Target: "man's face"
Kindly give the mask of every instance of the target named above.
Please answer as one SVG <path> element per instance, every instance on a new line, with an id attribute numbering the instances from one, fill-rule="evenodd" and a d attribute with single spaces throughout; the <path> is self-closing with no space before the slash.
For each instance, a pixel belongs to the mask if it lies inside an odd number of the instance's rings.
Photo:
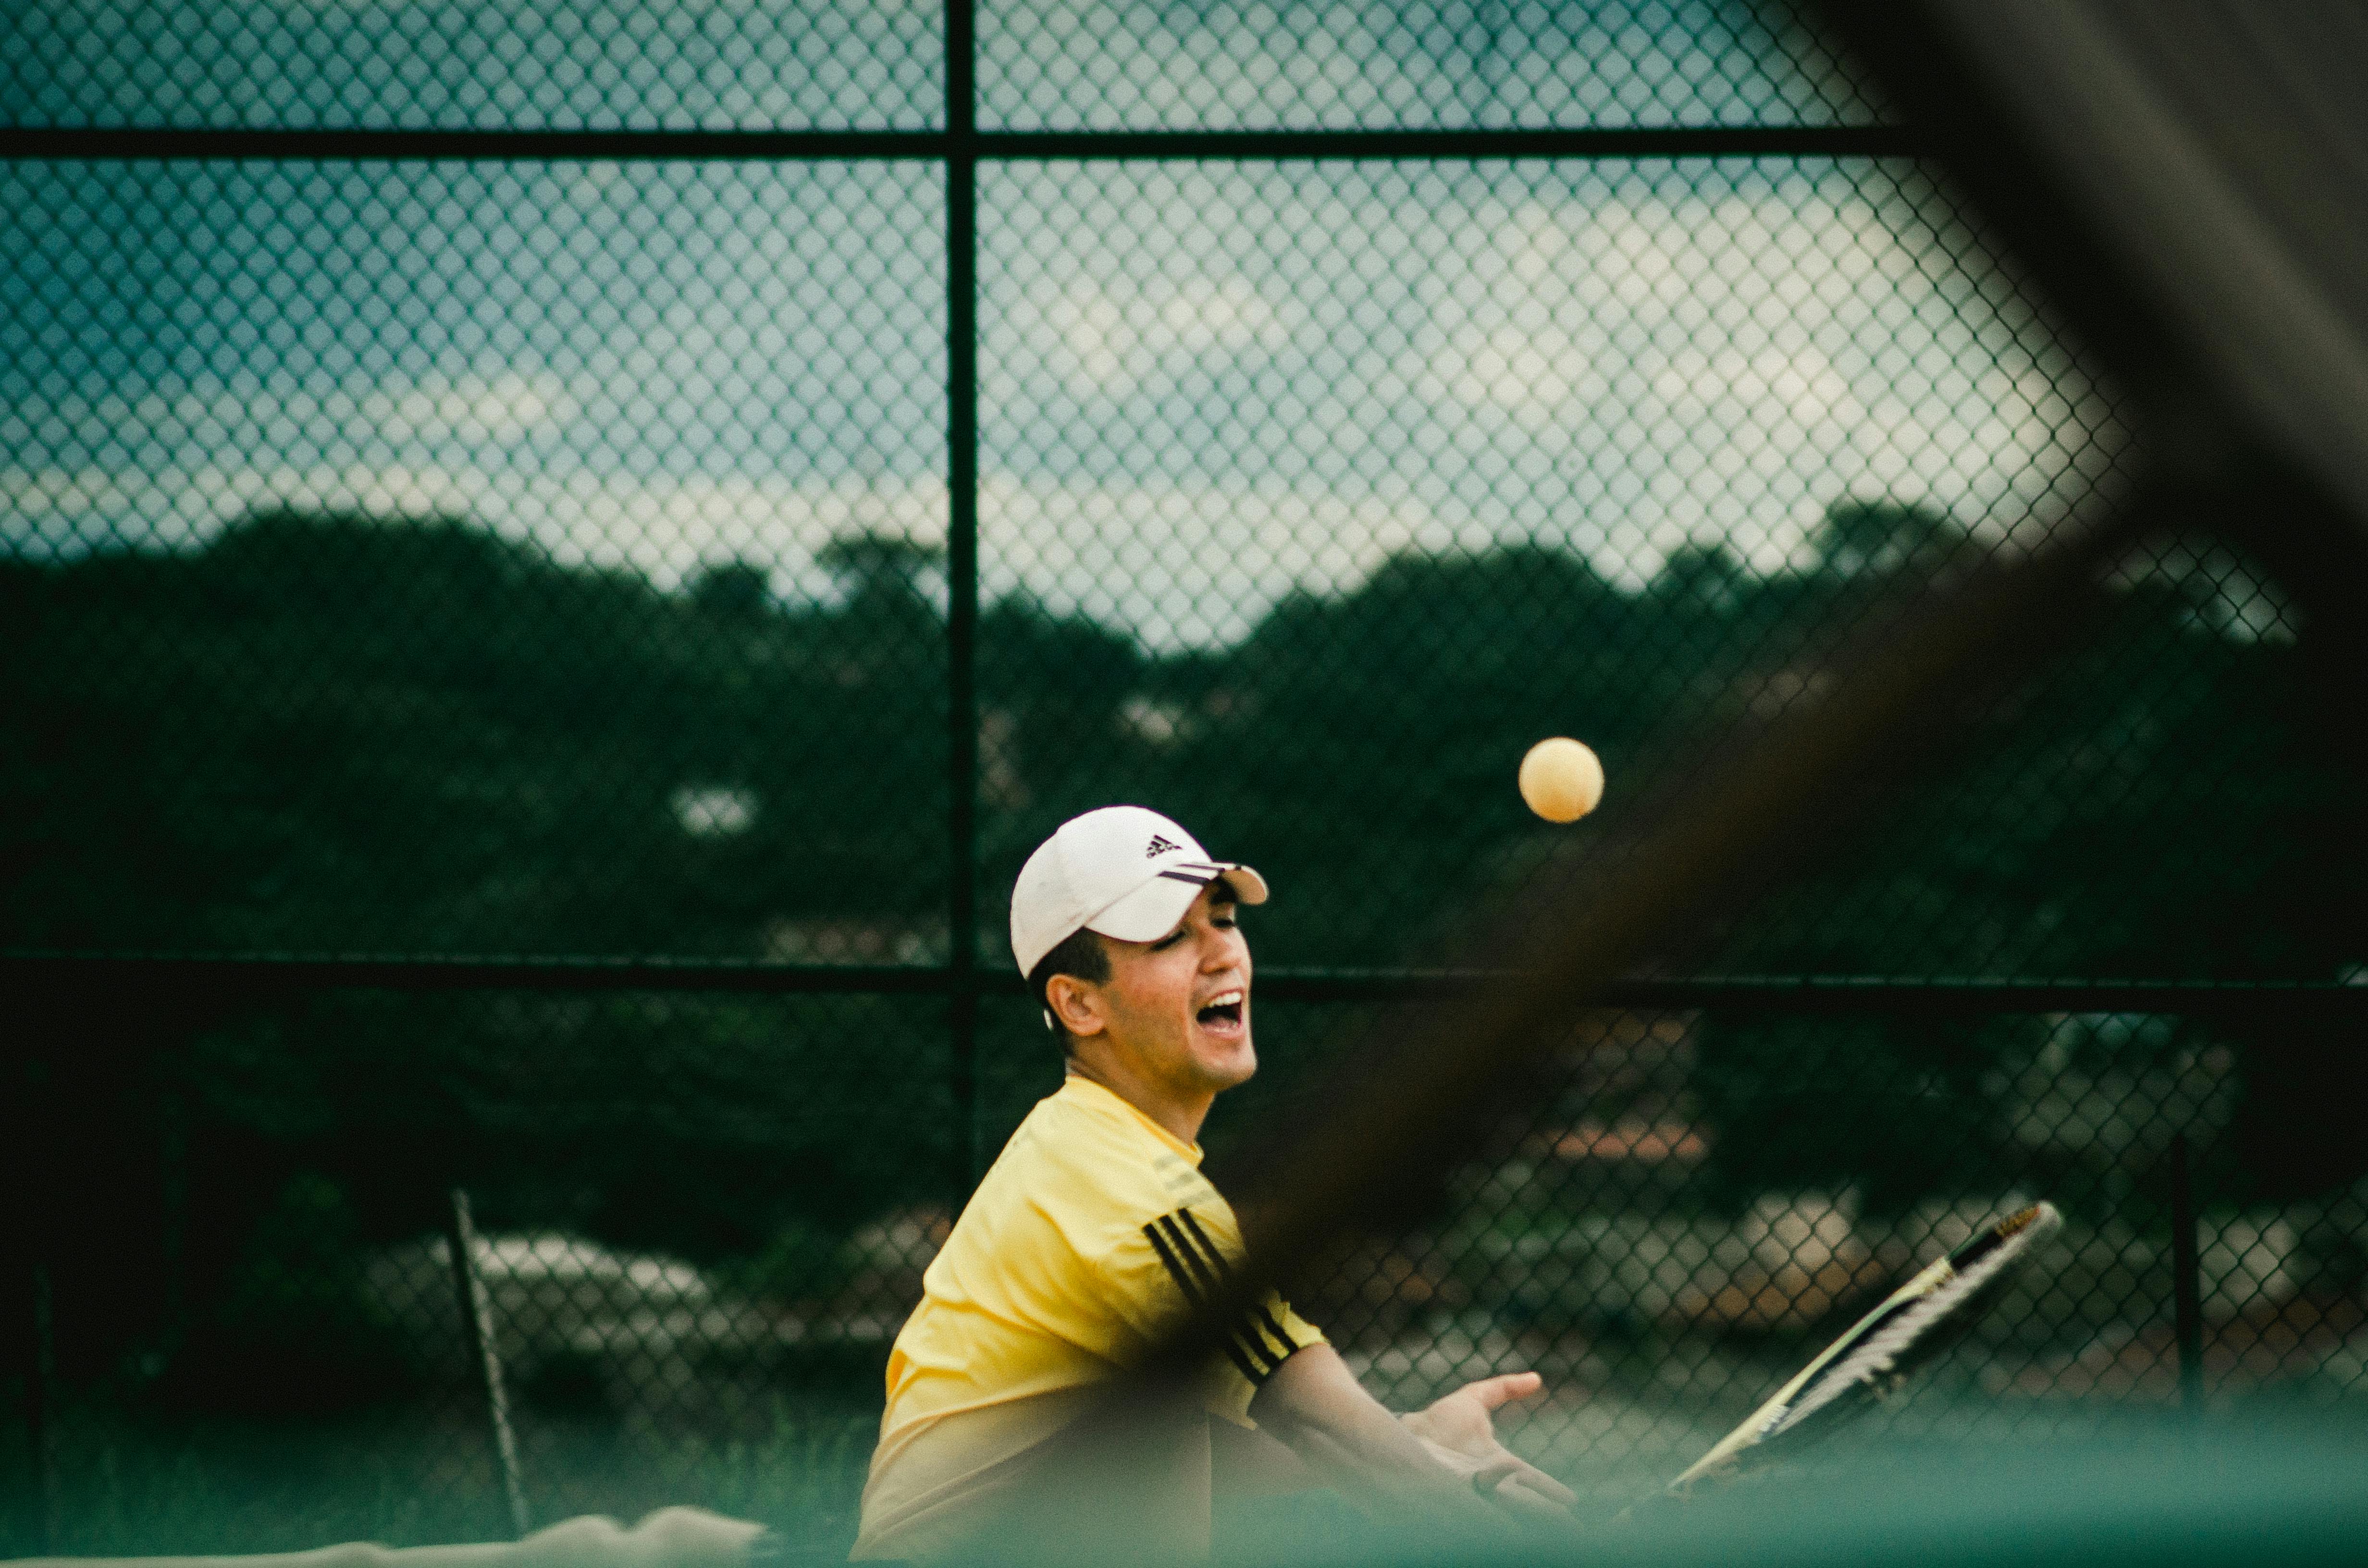
<path id="1" fill-rule="evenodd" d="M 1104 939 L 1111 968 L 1110 979 L 1095 988 L 1112 1048 L 1130 1056 L 1139 1070 L 1182 1094 L 1218 1092 L 1248 1080 L 1258 1066 L 1250 1030 L 1249 994 L 1252 965 L 1231 892 L 1221 881 L 1203 889 L 1176 930 L 1149 944 Z"/>

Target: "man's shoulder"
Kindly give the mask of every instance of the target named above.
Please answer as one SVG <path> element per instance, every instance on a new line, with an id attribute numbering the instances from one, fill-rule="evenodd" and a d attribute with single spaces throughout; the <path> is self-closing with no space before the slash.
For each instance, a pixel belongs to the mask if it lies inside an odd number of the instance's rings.
<path id="1" fill-rule="evenodd" d="M 997 1164 L 1011 1168 L 998 1174 L 1039 1200 L 1095 1210 L 1139 1224 L 1186 1205 L 1223 1201 L 1196 1166 L 1121 1108 L 1107 1091 L 1071 1085 L 1033 1107 Z"/>

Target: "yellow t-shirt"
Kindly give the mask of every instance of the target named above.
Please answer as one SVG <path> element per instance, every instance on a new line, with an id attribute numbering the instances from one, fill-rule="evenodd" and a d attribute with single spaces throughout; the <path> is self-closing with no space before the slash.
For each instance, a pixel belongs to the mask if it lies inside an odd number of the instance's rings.
<path id="1" fill-rule="evenodd" d="M 1030 1111 L 984 1178 L 924 1278 L 924 1298 L 898 1335 L 886 1371 L 887 1403 L 865 1491 L 855 1558 L 926 1558 L 973 1548 L 1015 1490 L 1031 1479 L 1030 1458 L 1080 1412 L 1093 1386 L 1141 1360 L 1244 1256 L 1233 1210 L 1199 1170 L 1202 1151 L 1178 1139 L 1113 1092 L 1076 1075 Z M 1208 1372 L 1206 1411 L 1246 1426 L 1250 1398 L 1286 1356 L 1324 1337 L 1272 1294 L 1241 1325 Z M 1151 1508 L 1160 1516 L 1157 1537 L 1169 1551 L 1206 1551 L 1210 1511 L 1208 1423 L 1201 1417 L 1178 1434 Z"/>

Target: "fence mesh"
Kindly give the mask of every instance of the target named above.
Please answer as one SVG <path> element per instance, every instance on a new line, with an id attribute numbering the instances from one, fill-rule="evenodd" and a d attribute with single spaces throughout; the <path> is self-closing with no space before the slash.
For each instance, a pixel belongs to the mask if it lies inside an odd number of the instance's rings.
<path id="1" fill-rule="evenodd" d="M 528 9 L 450 4 L 324 6 L 295 0 L 232 7 L 201 0 L 66 0 L 0 17 L 0 110 L 13 125 L 347 129 L 581 129 L 916 128 L 943 122 L 944 7 L 932 3 L 794 4 L 755 7 L 728 4 L 567 3 Z"/>
<path id="2" fill-rule="evenodd" d="M 457 129 L 910 129 L 943 124 L 945 6 L 930 0 L 745 6 L 677 0 L 556 4 L 523 13 L 452 4 L 330 9 L 290 0 L 231 8 L 199 0 L 68 0 L 0 18 L 0 108 L 15 125 Z M 992 129 L 1201 129 L 1865 124 L 1877 119 L 1875 100 L 1803 17 L 1785 6 L 1643 3 L 1586 7 L 1366 0 L 1346 5 L 1072 4 L 980 5 L 975 20 L 979 124 Z"/>
<path id="3" fill-rule="evenodd" d="M 905 158 L 285 156 L 0 159 L 0 943 L 14 952 L 518 956 L 889 968 L 1002 961 L 1002 894 L 1029 848 L 1074 812 L 1139 800 L 1269 875 L 1262 964 L 1433 965 L 1462 915 L 1532 876 L 1577 835 L 1583 875 L 1708 741 L 1818 699 L 1869 630 L 1969 563 L 2026 552 L 2123 494 L 2137 463 L 2112 388 L 1932 168 L 1909 157 L 1096 158 L 980 164 L 973 296 L 952 301 L 946 146 Z M 450 1232 L 455 1188 L 539 1518 L 699 1501 L 825 1541 L 848 1530 L 889 1343 L 977 1167 L 1059 1072 L 1031 1010 L 992 984 L 969 1014 L 850 971 L 817 995 L 547 989 L 448 994 L 386 969 L 370 990 L 168 985 L 166 969 L 28 991 L 12 1071 L 2 1518 L 68 1550 L 299 1548 L 336 1538 L 463 1539 L 507 1528 Z M 1889 1418 L 1953 1430 L 2023 1429 L 2182 1398 L 2176 1239 L 2192 1223 L 2200 1290 L 2189 1364 L 2219 1401 L 2367 1395 L 2368 1190 L 2333 1004 L 2212 1015 L 1700 1009 L 1589 1013 L 1452 1182 L 1441 1211 L 1310 1261 L 1300 1303 L 1404 1407 L 1471 1375 L 1533 1364 L 1554 1392 L 1514 1420 L 1514 1443 L 1596 1500 L 1688 1461 L 1856 1309 L 1986 1216 L 2027 1196 L 2066 1211 L 2064 1239 L 1932 1396 Z M 2357 980 L 2357 754 L 2328 714 L 2305 629 L 2272 583 L 2229 544 L 2157 538 L 2117 566 L 2112 616 L 2060 666 L 1958 717 L 1963 740 L 1807 871 L 1707 927 L 1662 973 L 1956 979 Z M 938 6 L 483 8 L 82 4 L 0 17 L 0 129 L 927 131 L 948 123 Z M 1877 127 L 1883 108 L 1809 23 L 1780 6 L 991 5 L 975 17 L 978 124 L 988 131 Z M 1261 1001 L 1259 1081 L 1220 1108 L 1212 1148 L 1317 1078 L 1365 1004 Z M 1611 777 L 1603 811 L 1575 829 L 1530 817 L 1511 788 L 1524 749 L 1577 734 Z M 955 791 L 968 791 L 973 932 L 953 915 Z M 948 393 L 950 334 L 974 334 L 975 403 Z M 948 569 L 973 500 L 978 614 Z M 974 676 L 975 769 L 958 776 L 954 702 Z M 953 431 L 973 438 L 975 496 L 952 495 Z"/>
<path id="4" fill-rule="evenodd" d="M 65 1546 L 290 1549 L 336 1535 L 451 1540 L 507 1531 L 485 1392 L 453 1265 L 450 1189 L 471 1194 L 488 1319 L 535 1518 L 699 1502 L 843 1545 L 877 1416 L 881 1365 L 962 1192 L 940 1001 L 906 999 L 335 994 L 302 1008 L 238 1006 L 191 1039 L 180 1007 L 85 1017 L 81 1052 L 40 1085 L 28 1176 L 51 1300 L 53 1408 L 42 1437 L 63 1485 Z M 2295 1073 L 2294 1044 L 2145 1015 L 1967 1017 L 1946 1028 L 1624 1008 L 1580 1017 L 1420 1222 L 1352 1235 L 1306 1267 L 1297 1302 L 1393 1407 L 1411 1408 L 1494 1369 L 1535 1367 L 1550 1393 L 1508 1419 L 1511 1441 L 1608 1511 L 1687 1464 L 1847 1320 L 1984 1221 L 2044 1194 L 2067 1213 L 2066 1233 L 1958 1353 L 1872 1428 L 1876 1438 L 2051 1434 L 2181 1402 L 2173 1161 L 2186 1160 L 2195 1196 L 2202 1392 L 2218 1405 L 2263 1395 L 2351 1403 L 2368 1392 L 2361 1348 L 2368 1193 L 2337 1140 L 2296 1142 L 2326 1080 Z M 1370 1017 L 1344 1004 L 1267 1003 L 1259 1012 L 1268 1074 L 1212 1124 L 1212 1157 L 1325 1065 L 1326 1043 Z M 1015 1000 L 988 1007 L 982 1056 L 989 1148 L 1058 1077 L 1053 1046 Z"/>
<path id="5" fill-rule="evenodd" d="M 16 165 L 7 175 L 9 598 L 36 629 L 10 672 L 20 756 L 41 757 L 10 832 L 33 862 L 17 886 L 11 937 L 30 945 L 332 950 L 666 952 L 882 961 L 943 953 L 943 845 L 913 826 L 945 817 L 943 634 L 910 573 L 945 534 L 943 173 L 924 165 Z"/>
<path id="6" fill-rule="evenodd" d="M 1463 0 L 1357 0 L 1346 6 L 1065 2 L 982 6 L 978 17 L 980 124 L 1010 129 L 1143 129 L 1390 128 L 1872 123 L 1878 116 L 1873 96 L 1790 6 L 1626 4 L 1588 7 L 1466 3 Z"/>

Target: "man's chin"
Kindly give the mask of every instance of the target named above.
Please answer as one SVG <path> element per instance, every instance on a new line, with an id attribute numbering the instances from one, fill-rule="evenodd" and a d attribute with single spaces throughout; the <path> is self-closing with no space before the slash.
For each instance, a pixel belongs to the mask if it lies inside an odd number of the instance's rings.
<path id="1" fill-rule="evenodd" d="M 1246 1036 L 1237 1041 L 1204 1041 L 1197 1058 L 1204 1079 L 1212 1088 L 1222 1091 L 1249 1081 L 1258 1069 L 1258 1060 L 1251 1040 Z"/>

